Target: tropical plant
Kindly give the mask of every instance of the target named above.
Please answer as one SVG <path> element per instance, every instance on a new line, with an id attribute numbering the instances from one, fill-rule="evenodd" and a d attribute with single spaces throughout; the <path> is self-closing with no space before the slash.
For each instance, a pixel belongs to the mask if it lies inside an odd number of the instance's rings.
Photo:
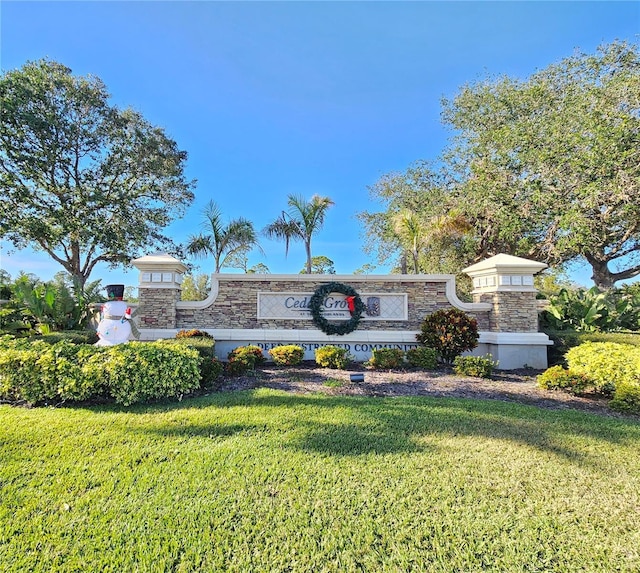
<path id="1" fill-rule="evenodd" d="M 308 201 L 299 196 L 289 195 L 288 200 L 289 211 L 283 211 L 278 219 L 264 228 L 263 232 L 267 237 L 285 240 L 286 252 L 288 254 L 289 242 L 298 240 L 304 242 L 306 254 L 306 273 L 311 274 L 313 270 L 311 248 L 311 242 L 314 234 L 322 228 L 328 209 L 335 203 L 328 197 L 315 195 Z"/>
<path id="2" fill-rule="evenodd" d="M 477 321 L 459 309 L 453 308 L 448 310 L 439 310 L 426 317 L 421 325 L 421 332 L 416 335 L 416 339 L 427 347 L 434 348 L 442 360 L 447 364 L 452 364 L 455 358 L 464 352 L 472 350 L 477 346 L 479 335 Z"/>
<path id="3" fill-rule="evenodd" d="M 185 249 L 188 254 L 197 257 L 213 256 L 214 262 L 214 272 L 219 273 L 222 267 L 226 266 L 231 257 L 254 247 L 259 247 L 258 238 L 252 223 L 243 217 L 232 220 L 227 224 L 223 223 L 222 213 L 214 201 L 210 200 L 203 210 L 204 219 L 203 224 L 205 233 L 189 236 Z"/>
<path id="4" fill-rule="evenodd" d="M 640 287 L 636 284 L 611 289 L 604 291 L 595 286 L 589 289 L 579 288 L 563 288 L 555 295 L 549 296 L 549 302 L 542 315 L 542 326 L 553 330 L 602 331 L 625 330 L 638 330 L 640 326 Z"/>

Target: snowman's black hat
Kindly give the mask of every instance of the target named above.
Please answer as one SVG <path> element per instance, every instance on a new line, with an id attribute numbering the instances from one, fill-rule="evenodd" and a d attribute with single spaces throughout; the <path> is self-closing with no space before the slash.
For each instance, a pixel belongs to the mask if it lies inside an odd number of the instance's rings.
<path id="1" fill-rule="evenodd" d="M 123 300 L 125 286 L 122 284 L 117 284 L 115 285 L 107 285 L 106 287 L 107 295 L 110 300 Z"/>

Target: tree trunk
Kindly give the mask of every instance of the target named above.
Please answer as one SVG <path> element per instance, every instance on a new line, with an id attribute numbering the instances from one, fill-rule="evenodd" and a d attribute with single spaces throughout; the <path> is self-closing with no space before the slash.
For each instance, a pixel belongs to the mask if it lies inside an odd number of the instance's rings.
<path id="1" fill-rule="evenodd" d="M 311 241 L 309 240 L 305 242 L 306 255 L 307 257 L 306 270 L 307 274 L 312 274 L 312 267 L 311 246 Z"/>
<path id="2" fill-rule="evenodd" d="M 586 257 L 592 268 L 593 273 L 591 278 L 596 286 L 602 290 L 607 290 L 613 287 L 615 280 L 613 275 L 609 269 L 607 261 L 601 261 L 597 260 L 592 257 Z"/>

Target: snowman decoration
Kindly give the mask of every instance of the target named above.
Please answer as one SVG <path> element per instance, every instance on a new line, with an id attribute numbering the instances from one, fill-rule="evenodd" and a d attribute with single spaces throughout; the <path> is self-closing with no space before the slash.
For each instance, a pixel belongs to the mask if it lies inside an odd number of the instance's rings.
<path id="1" fill-rule="evenodd" d="M 108 346 L 125 343 L 129 340 L 132 332 L 130 320 L 131 320 L 131 310 L 123 300 L 124 292 L 124 285 L 107 285 L 106 288 L 109 301 L 102 305 L 100 313 L 100 321 L 98 325 L 97 332 L 99 339 L 95 346 Z"/>

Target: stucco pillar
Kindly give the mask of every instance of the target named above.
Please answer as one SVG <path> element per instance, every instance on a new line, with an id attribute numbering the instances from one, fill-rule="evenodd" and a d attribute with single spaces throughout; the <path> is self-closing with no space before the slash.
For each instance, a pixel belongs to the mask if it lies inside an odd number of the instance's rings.
<path id="1" fill-rule="evenodd" d="M 131 264 L 140 271 L 138 293 L 139 297 L 138 318 L 141 329 L 171 329 L 176 327 L 176 305 L 181 297 L 181 286 L 183 274 L 188 269 L 183 263 L 166 253 L 157 253 L 133 260 Z"/>

